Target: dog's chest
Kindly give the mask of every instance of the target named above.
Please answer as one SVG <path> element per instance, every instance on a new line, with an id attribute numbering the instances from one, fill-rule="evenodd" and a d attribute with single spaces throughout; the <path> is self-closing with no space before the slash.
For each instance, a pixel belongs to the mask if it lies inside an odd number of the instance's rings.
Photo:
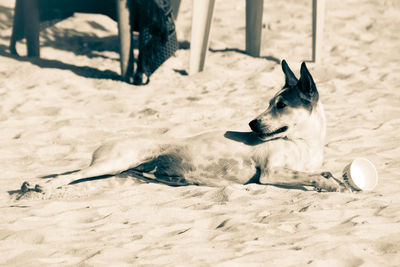
<path id="1" fill-rule="evenodd" d="M 313 147 L 305 142 L 298 142 L 281 139 L 269 142 L 257 147 L 254 151 L 252 157 L 256 165 L 268 173 L 270 169 L 283 168 L 297 171 L 308 172 L 317 170 L 320 166 L 322 164 L 323 154 L 322 148 L 318 146 Z"/>

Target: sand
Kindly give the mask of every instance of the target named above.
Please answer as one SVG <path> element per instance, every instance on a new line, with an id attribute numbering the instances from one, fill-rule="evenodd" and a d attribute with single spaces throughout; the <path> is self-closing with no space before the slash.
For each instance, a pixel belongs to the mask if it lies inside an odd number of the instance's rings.
<path id="1" fill-rule="evenodd" d="M 163 133 L 178 136 L 185 136 L 213 129 L 247 130 L 247 123 L 265 108 L 268 100 L 283 84 L 283 74 L 277 61 L 285 58 L 297 75 L 302 61 L 311 59 L 311 1 L 268 1 L 264 6 L 262 58 L 255 58 L 245 55 L 244 1 L 217 1 L 209 54 L 204 72 L 191 76 L 186 76 L 189 52 L 187 45 L 190 40 L 191 0 L 183 1 L 177 23 L 177 28 L 181 49 L 154 74 L 148 86 L 136 87 L 118 81 L 119 66 L 117 48 L 116 24 L 105 16 L 79 14 L 42 32 L 42 59 L 31 60 L 11 57 L 7 49 L 11 33 L 13 0 L 2 0 L 0 7 L 0 266 L 122 266 L 126 265 L 213 266 L 396 266 L 400 261 L 399 133 L 400 123 L 400 2 L 396 0 L 375 1 L 365 0 L 327 1 L 323 57 L 319 64 L 308 63 L 324 104 L 328 122 L 328 129 L 324 168 L 339 176 L 346 164 L 356 157 L 369 158 L 377 167 L 380 180 L 374 191 L 354 193 L 322 193 L 257 185 L 231 185 L 224 187 L 189 186 L 177 188 L 156 184 L 147 184 L 131 179 L 106 179 L 77 184 L 49 197 L 33 194 L 18 200 L 8 192 L 18 189 L 22 182 L 36 177 L 82 168 L 89 164 L 92 151 L 103 142 L 132 137 L 141 134 Z M 23 55 L 26 47 L 21 42 L 17 47 Z"/>

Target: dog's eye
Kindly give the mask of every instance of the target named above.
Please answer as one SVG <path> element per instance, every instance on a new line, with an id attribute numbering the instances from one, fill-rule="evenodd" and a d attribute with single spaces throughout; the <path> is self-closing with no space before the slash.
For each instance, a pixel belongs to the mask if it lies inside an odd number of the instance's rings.
<path id="1" fill-rule="evenodd" d="M 286 104 L 284 102 L 280 101 L 276 103 L 276 108 L 278 109 L 282 109 L 286 107 Z"/>

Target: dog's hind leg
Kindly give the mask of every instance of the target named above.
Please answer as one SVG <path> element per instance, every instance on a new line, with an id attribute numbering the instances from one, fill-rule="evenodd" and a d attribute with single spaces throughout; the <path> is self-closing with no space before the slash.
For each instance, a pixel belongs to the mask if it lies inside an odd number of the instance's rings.
<path id="1" fill-rule="evenodd" d="M 50 191 L 62 186 L 70 184 L 75 181 L 87 178 L 118 174 L 128 169 L 135 167 L 141 163 L 142 161 L 156 150 L 154 143 L 149 143 L 145 140 L 126 140 L 107 144 L 101 146 L 93 153 L 91 162 L 89 166 L 76 172 L 57 175 L 53 178 L 49 178 L 44 181 L 43 180 L 35 187 L 40 191 Z M 140 147 L 146 147 L 146 149 L 137 149 Z"/>

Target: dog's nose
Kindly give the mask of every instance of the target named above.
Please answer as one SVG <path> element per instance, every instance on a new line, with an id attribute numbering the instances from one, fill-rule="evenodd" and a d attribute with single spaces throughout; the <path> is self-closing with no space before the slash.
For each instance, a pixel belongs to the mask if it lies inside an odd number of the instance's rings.
<path id="1" fill-rule="evenodd" d="M 249 124 L 250 128 L 255 132 L 259 132 L 259 125 L 260 121 L 257 119 L 252 120 Z"/>

